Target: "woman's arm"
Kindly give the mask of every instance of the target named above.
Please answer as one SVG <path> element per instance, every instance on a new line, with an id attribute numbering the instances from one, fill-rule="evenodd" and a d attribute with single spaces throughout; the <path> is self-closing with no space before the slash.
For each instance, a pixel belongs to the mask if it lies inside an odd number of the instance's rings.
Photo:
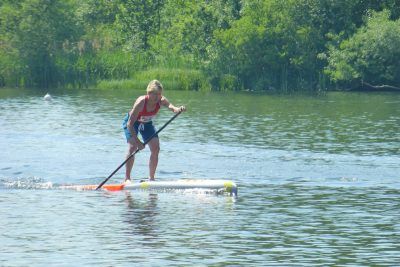
<path id="1" fill-rule="evenodd" d="M 137 136 L 137 135 L 134 129 L 134 123 L 137 121 L 139 113 L 143 108 L 144 106 L 145 98 L 141 96 L 135 102 L 130 112 L 129 113 L 130 115 L 127 124 L 128 129 L 131 135 L 131 139 L 127 141 L 133 144 L 133 142 L 137 144 L 141 143 Z"/>
<path id="2" fill-rule="evenodd" d="M 182 112 L 182 111 L 186 111 L 186 107 L 184 106 L 177 107 L 173 105 L 173 104 L 169 102 L 167 98 L 163 97 L 162 96 L 161 102 L 160 100 L 162 106 L 168 107 L 167 108 L 175 113 Z"/>

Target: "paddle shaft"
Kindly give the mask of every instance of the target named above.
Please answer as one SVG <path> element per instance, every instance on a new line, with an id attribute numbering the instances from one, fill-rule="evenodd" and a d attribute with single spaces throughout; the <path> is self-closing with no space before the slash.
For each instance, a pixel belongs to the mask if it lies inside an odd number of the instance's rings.
<path id="1" fill-rule="evenodd" d="M 130 155 L 128 158 L 115 169 L 102 183 L 100 183 L 96 189 L 97 190 L 101 188 L 119 169 L 125 165 L 127 161 L 128 161 L 136 154 L 141 150 L 137 149 L 136 151 L 131 154 Z M 163 125 L 160 129 L 144 142 L 144 146 L 145 145 L 159 133 L 183 111 L 179 111 L 179 112 L 175 114 L 172 118 Z"/>

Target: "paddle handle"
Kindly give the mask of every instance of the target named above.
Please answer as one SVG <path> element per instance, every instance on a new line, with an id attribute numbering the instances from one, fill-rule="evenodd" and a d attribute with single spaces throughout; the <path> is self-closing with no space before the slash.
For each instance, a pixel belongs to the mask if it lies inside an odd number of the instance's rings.
<path id="1" fill-rule="evenodd" d="M 140 151 L 138 148 L 136 151 L 131 154 L 130 155 L 127 159 L 116 168 L 104 181 L 100 183 L 96 189 L 97 190 L 101 188 L 116 172 L 125 165 L 127 161 L 131 159 L 134 155 Z M 159 133 L 171 122 L 179 115 L 180 115 L 182 111 L 179 111 L 156 132 L 152 135 L 146 141 L 145 139 L 144 145 L 145 145 Z"/>

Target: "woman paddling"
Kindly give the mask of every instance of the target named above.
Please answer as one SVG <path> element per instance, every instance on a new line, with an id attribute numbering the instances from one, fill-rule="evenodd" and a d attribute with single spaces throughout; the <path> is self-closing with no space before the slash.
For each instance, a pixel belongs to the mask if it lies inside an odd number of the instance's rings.
<path id="1" fill-rule="evenodd" d="M 126 158 L 127 158 L 138 149 L 140 150 L 144 148 L 143 143 L 138 138 L 138 132 L 142 137 L 143 141 L 146 142 L 152 135 L 156 133 L 156 129 L 153 125 L 152 120 L 162 106 L 166 107 L 175 113 L 187 110 L 184 106 L 176 107 L 172 104 L 162 95 L 163 87 L 161 83 L 157 80 L 152 80 L 147 87 L 147 94 L 137 98 L 130 112 L 124 117 L 123 126 L 128 145 L 128 152 Z M 158 163 L 158 156 L 160 148 L 158 136 L 156 134 L 148 143 L 151 152 L 149 164 L 149 179 L 154 180 L 156 170 Z M 134 155 L 126 164 L 125 182 L 130 182 L 130 177 L 134 162 Z"/>

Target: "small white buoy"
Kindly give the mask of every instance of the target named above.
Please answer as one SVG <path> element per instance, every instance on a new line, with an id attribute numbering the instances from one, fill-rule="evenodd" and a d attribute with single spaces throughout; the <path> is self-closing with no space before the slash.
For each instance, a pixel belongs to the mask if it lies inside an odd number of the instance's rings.
<path id="1" fill-rule="evenodd" d="M 53 100 L 52 99 L 52 98 L 50 94 L 48 93 L 42 98 L 47 101 Z"/>

